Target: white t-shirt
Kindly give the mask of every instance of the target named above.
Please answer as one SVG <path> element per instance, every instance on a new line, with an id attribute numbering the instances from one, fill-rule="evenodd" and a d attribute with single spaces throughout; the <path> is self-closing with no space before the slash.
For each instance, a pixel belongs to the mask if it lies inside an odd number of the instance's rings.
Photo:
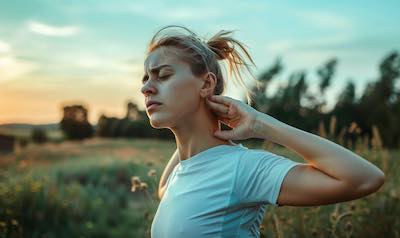
<path id="1" fill-rule="evenodd" d="M 263 219 L 266 205 L 278 206 L 277 200 L 283 180 L 288 171 L 299 163 L 265 150 L 250 149 L 240 144 L 234 145 L 220 145 L 206 149 L 185 160 L 179 162 L 168 178 L 166 184 L 167 188 L 158 208 L 152 223 L 151 232 L 151 238 L 173 238 L 238 237 L 243 238 L 260 236 L 259 227 Z"/>

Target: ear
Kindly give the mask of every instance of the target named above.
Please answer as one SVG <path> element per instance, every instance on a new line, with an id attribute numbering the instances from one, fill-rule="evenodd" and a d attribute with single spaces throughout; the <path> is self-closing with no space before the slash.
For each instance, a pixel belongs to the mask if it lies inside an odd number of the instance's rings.
<path id="1" fill-rule="evenodd" d="M 203 85 L 201 89 L 200 90 L 200 96 L 204 98 L 211 96 L 214 92 L 214 90 L 217 84 L 217 78 L 215 74 L 211 72 L 207 72 L 204 76 Z"/>

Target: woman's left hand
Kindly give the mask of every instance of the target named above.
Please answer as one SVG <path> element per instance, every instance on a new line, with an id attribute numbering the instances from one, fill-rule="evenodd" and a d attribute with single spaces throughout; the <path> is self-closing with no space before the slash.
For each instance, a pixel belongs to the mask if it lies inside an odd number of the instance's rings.
<path id="1" fill-rule="evenodd" d="M 214 136 L 221 139 L 228 140 L 230 139 L 235 140 L 242 140 L 250 138 L 253 138 L 255 134 L 254 131 L 255 124 L 257 120 L 257 116 L 260 112 L 248 105 L 243 102 L 226 96 L 218 95 L 214 95 L 206 99 L 206 103 L 211 110 L 217 116 L 218 120 L 234 129 L 231 130 L 219 130 L 214 133 Z"/>

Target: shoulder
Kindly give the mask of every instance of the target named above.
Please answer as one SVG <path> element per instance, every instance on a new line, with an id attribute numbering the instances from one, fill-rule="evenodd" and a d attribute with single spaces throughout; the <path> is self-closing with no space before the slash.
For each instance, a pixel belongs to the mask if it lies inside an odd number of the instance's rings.
<path id="1" fill-rule="evenodd" d="M 299 163 L 286 157 L 272 152 L 267 150 L 259 149 L 247 149 L 239 159 L 239 169 L 246 169 L 248 168 L 253 169 L 270 170 L 280 168 L 284 168 L 292 166 L 293 164 L 297 164 Z"/>
<path id="2" fill-rule="evenodd" d="M 243 150 L 243 154 L 242 159 L 272 159 L 278 157 L 283 157 L 279 155 L 267 150 L 259 149 L 250 149 L 248 148 Z"/>

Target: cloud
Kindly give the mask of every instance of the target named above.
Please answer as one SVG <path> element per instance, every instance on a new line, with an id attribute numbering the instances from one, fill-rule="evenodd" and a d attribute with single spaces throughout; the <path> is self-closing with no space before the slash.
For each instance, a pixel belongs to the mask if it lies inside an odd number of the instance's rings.
<path id="1" fill-rule="evenodd" d="M 11 50 L 11 49 L 10 45 L 5 42 L 0 40 L 0 54 L 7 53 Z"/>
<path id="2" fill-rule="evenodd" d="M 20 60 L 14 56 L 10 55 L 8 56 L 0 56 L 0 83 L 3 82 L 15 79 L 32 72 L 35 67 L 33 63 L 21 60 Z"/>
<path id="3" fill-rule="evenodd" d="M 0 83 L 12 80 L 32 72 L 35 67 L 35 65 L 31 62 L 24 60 L 22 60 L 15 56 L 11 46 L 7 43 L 3 41 L 0 41 Z"/>
<path id="4" fill-rule="evenodd" d="M 202 20 L 215 18 L 227 15 L 230 11 L 222 11 L 214 4 L 219 4 L 214 1 L 211 5 L 194 4 L 190 5 L 187 4 L 183 5 L 173 5 L 161 1 L 156 3 L 153 1 L 140 2 L 128 1 L 118 4 L 114 4 L 111 2 L 103 2 L 95 6 L 91 5 L 67 6 L 66 9 L 72 12 L 79 12 L 82 14 L 95 11 L 102 14 L 133 14 L 144 17 L 163 21 L 168 20 L 168 21 L 193 20 Z"/>
<path id="5" fill-rule="evenodd" d="M 286 40 L 282 40 L 278 41 L 275 41 L 267 44 L 266 49 L 268 51 L 280 53 L 289 51 L 290 50 L 295 47 L 294 46 L 295 42 L 294 41 Z"/>
<path id="6" fill-rule="evenodd" d="M 179 7 L 176 9 L 168 9 L 168 11 L 163 12 L 162 17 L 166 19 L 177 20 L 195 20 L 207 18 L 214 18 L 220 15 L 219 11 L 215 9 L 209 9 L 206 11 L 202 12 L 201 10 L 202 14 L 199 14 L 199 10 L 194 8 L 183 7 Z"/>
<path id="7" fill-rule="evenodd" d="M 137 72 L 141 70 L 143 70 L 143 64 L 141 63 L 132 63 L 116 59 L 108 59 L 104 57 L 93 55 L 80 55 L 82 56 L 77 56 L 76 66 L 87 69 L 102 70 L 109 70 L 112 72 L 119 72 L 123 73 L 132 72 L 132 71 Z"/>
<path id="8" fill-rule="evenodd" d="M 168 19 L 169 21 L 178 20 L 193 20 L 208 19 L 218 17 L 224 14 L 216 8 L 205 8 L 202 6 L 190 6 L 192 7 L 184 6 L 171 6 L 167 5 L 161 6 L 154 6 L 142 4 L 136 4 L 131 6 L 130 10 L 136 14 L 148 17 L 161 19 L 164 20 Z"/>
<path id="9" fill-rule="evenodd" d="M 354 24 L 351 20 L 343 16 L 337 15 L 330 12 L 324 11 L 296 11 L 291 14 L 297 17 L 301 20 L 304 21 L 309 24 L 318 28 L 326 28 L 336 30 L 348 30 L 352 28 Z"/>
<path id="10" fill-rule="evenodd" d="M 30 31 L 31 31 L 38 34 L 50 36 L 61 37 L 76 35 L 80 30 L 78 27 L 74 26 L 54 26 L 46 24 L 41 22 L 35 21 L 29 21 L 27 24 Z"/>
<path id="11" fill-rule="evenodd" d="M 311 40 L 298 40 L 300 39 L 294 40 L 284 39 L 267 43 L 265 48 L 268 52 L 279 53 L 307 52 L 314 51 L 330 51 L 335 50 L 346 49 L 346 51 L 349 46 L 353 46 L 356 40 L 352 34 L 344 34 L 337 34 L 334 36 L 321 37 L 315 38 Z"/>

